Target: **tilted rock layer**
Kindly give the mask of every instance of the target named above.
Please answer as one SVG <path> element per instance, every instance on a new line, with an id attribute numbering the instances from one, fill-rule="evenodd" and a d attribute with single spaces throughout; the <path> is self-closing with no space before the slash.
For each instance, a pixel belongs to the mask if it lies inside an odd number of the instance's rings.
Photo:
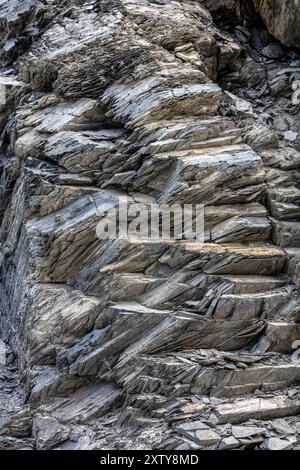
<path id="1" fill-rule="evenodd" d="M 208 10 L 223 12 L 209 1 L 85 0 L 5 0 L 0 3 L 1 88 L 0 123 L 1 128 L 0 243 L 1 284 L 0 289 L 0 449 L 232 449 L 239 448 L 300 449 L 300 365 L 295 349 L 300 339 L 300 155 L 298 88 L 300 77 L 300 57 L 276 41 L 259 21 L 252 25 L 235 2 L 216 2 L 237 13 L 230 24 L 218 28 Z M 101 215 L 126 200 L 128 204 L 179 203 L 205 204 L 205 243 L 131 239 L 100 240 L 95 231 Z"/>

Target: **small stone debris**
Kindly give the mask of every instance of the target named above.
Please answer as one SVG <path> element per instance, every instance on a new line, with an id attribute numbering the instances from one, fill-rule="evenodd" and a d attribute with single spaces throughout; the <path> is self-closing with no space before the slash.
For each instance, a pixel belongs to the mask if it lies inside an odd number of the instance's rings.
<path id="1" fill-rule="evenodd" d="M 293 446 L 292 443 L 287 440 L 278 438 L 270 438 L 265 440 L 263 444 L 262 443 L 261 448 L 266 450 L 275 451 L 287 450 L 292 449 Z"/>
<path id="2" fill-rule="evenodd" d="M 194 422 L 190 422 L 179 425 L 178 428 L 180 430 L 191 432 L 190 431 L 206 430 L 210 429 L 208 425 L 200 421 L 196 421 Z"/>
<path id="3" fill-rule="evenodd" d="M 291 142 L 292 142 L 296 141 L 298 137 L 298 133 L 296 132 L 290 131 L 286 131 L 285 133 L 284 131 L 284 136 L 285 140 L 287 140 Z"/>
<path id="4" fill-rule="evenodd" d="M 266 58 L 273 59 L 279 59 L 283 58 L 285 53 L 283 49 L 280 45 L 276 44 L 270 44 L 262 49 L 261 52 Z"/>
<path id="5" fill-rule="evenodd" d="M 257 435 L 262 434 L 265 432 L 265 428 L 263 428 L 252 426 L 232 426 L 232 435 L 237 439 L 241 439 L 251 437 Z"/>
<path id="6" fill-rule="evenodd" d="M 294 435 L 295 433 L 295 431 L 292 426 L 290 426 L 288 422 L 284 419 L 278 419 L 273 421 L 272 421 L 271 425 L 274 430 L 281 434 L 286 435 Z"/>
<path id="7" fill-rule="evenodd" d="M 220 442 L 221 438 L 215 431 L 211 430 L 199 430 L 195 432 L 195 440 L 198 441 L 201 446 L 209 446 L 217 444 Z"/>
<path id="8" fill-rule="evenodd" d="M 230 436 L 223 439 L 219 446 L 219 450 L 224 450 L 235 449 L 241 446 L 241 444 L 235 437 L 231 436 Z"/>

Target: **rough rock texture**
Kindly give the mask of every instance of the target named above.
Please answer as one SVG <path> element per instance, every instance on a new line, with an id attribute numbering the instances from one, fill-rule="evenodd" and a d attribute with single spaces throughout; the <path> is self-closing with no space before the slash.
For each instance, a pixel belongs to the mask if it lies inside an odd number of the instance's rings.
<path id="1" fill-rule="evenodd" d="M 255 7 L 265 22 L 270 32 L 271 33 L 284 44 L 288 46 L 300 48 L 300 35 L 299 31 L 300 17 L 300 0 L 253 0 Z"/>
<path id="2" fill-rule="evenodd" d="M 0 225 L 0 449 L 300 449 L 300 363 L 294 355 L 294 343 L 300 339 L 300 108 L 293 98 L 300 75 L 300 57 L 277 42 L 260 23 L 241 20 L 238 2 L 123 0 L 80 1 L 72 0 L 1 0 L 0 5 L 1 84 L 5 85 L 6 102 L 0 105 Z M 125 197 L 132 203 L 205 203 L 205 245 L 183 241 L 100 240 L 95 232 L 100 212 L 114 207 Z M 217 27 L 209 11 L 223 13 L 215 3 L 226 3 L 226 8 L 239 12 L 229 25 Z"/>

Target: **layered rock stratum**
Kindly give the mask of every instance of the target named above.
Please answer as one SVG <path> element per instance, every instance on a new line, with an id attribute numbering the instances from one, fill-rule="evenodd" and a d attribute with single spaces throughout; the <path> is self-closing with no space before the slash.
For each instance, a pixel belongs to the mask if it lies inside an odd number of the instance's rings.
<path id="1" fill-rule="evenodd" d="M 297 352 L 300 338 L 300 113 L 299 1 L 239 1 L 187 0 L 0 0 L 1 91 L 0 120 L 1 151 L 0 228 L 0 449 L 300 449 L 300 363 Z M 205 245 L 184 241 L 101 240 L 96 233 L 100 209 L 115 207 L 126 196 L 130 202 L 205 204 Z"/>

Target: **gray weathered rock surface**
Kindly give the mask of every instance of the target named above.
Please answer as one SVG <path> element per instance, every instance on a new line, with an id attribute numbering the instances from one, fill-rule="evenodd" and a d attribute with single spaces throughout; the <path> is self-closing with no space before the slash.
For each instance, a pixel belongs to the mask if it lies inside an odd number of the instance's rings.
<path id="1" fill-rule="evenodd" d="M 300 72 L 300 55 L 279 44 L 260 23 L 252 22 L 236 1 L 69 0 L 1 0 L 0 5 L 0 84 L 6 93 L 0 109 L 0 449 L 300 449 L 300 363 L 295 350 L 300 339 L 300 110 L 295 98 Z M 127 239 L 101 240 L 95 231 L 101 214 L 127 200 L 130 206 L 139 201 L 147 207 L 154 203 L 205 204 L 205 244 L 188 241 Z M 288 46 L 297 46 L 297 29 L 280 24 L 279 35 L 270 25 L 270 31 Z M 288 11 L 285 20 L 296 16 Z M 219 22 L 224 14 L 226 26 Z"/>

